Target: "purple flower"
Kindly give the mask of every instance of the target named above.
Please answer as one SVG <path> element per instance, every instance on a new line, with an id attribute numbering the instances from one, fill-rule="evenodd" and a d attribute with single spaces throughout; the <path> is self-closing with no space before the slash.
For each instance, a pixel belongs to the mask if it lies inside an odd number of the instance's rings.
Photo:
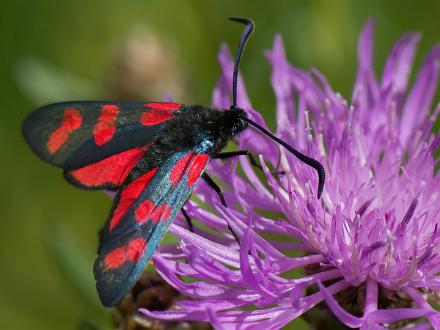
<path id="1" fill-rule="evenodd" d="M 382 329 L 395 322 L 413 329 L 440 328 L 440 315 L 429 304 L 436 301 L 440 288 L 440 232 L 438 225 L 440 218 L 440 177 L 435 169 L 438 164 L 434 156 L 440 141 L 440 135 L 431 134 L 440 106 L 430 113 L 437 82 L 440 59 L 440 46 L 435 47 L 426 57 L 410 88 L 408 82 L 419 35 L 407 32 L 394 46 L 387 61 L 381 79 L 376 78 L 373 68 L 373 24 L 370 20 L 362 32 L 358 48 L 359 66 L 351 103 L 335 92 L 317 70 L 303 71 L 288 64 L 280 37 L 275 38 L 274 47 L 266 55 L 273 68 L 272 83 L 276 97 L 277 135 L 296 148 L 322 162 L 326 167 L 327 179 L 322 199 L 316 199 L 317 180 L 316 173 L 280 147 L 251 129 L 246 130 L 237 141 L 239 147 L 260 155 L 264 176 L 243 157 L 231 162 L 212 161 L 208 171 L 224 183 L 228 209 L 221 206 L 216 195 L 203 182 L 199 183 L 195 195 L 198 201 L 189 201 L 187 208 L 189 215 L 203 224 L 191 232 L 180 217 L 172 226 L 172 231 L 181 239 L 178 245 L 163 246 L 153 259 L 157 270 L 166 281 L 188 298 L 177 303 L 179 309 L 166 311 L 141 310 L 146 316 L 166 320 L 190 320 L 207 321 L 219 329 L 278 329 L 324 301 L 335 316 L 349 328 Z M 223 46 L 219 55 L 223 73 L 214 91 L 213 105 L 229 108 L 233 64 L 227 47 Z M 243 82 L 239 81 L 239 105 L 248 110 L 252 119 L 265 126 L 262 116 L 251 107 Z M 358 312 L 347 307 L 343 292 L 355 292 L 350 302 L 358 306 Z M 228 223 L 240 237 L 240 246 L 227 229 Z M 268 168 L 284 171 L 284 175 L 274 176 Z M 237 174 L 237 162 L 241 165 L 242 175 Z"/>

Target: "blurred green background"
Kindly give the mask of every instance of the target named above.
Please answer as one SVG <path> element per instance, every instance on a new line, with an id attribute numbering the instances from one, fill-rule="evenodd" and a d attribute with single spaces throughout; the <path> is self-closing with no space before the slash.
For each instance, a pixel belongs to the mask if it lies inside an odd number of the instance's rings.
<path id="1" fill-rule="evenodd" d="M 273 123 L 274 99 L 269 82 L 270 67 L 262 55 L 263 51 L 271 46 L 274 35 L 279 32 L 283 37 L 288 57 L 295 65 L 305 68 L 316 67 L 328 77 L 334 88 L 349 99 L 355 74 L 357 37 L 363 25 L 369 16 L 376 17 L 376 69 L 381 68 L 393 42 L 406 30 L 420 30 L 423 34 L 417 64 L 430 47 L 440 40 L 439 1 L 274 1 L 270 2 L 256 1 L 117 1 L 18 0 L 0 2 L 0 43 L 0 139 L 2 143 L 0 217 L 0 329 L 75 329 L 80 320 L 88 319 L 101 324 L 109 317 L 99 306 L 94 290 L 91 270 L 97 243 L 97 232 L 109 211 L 110 201 L 103 193 L 78 191 L 63 181 L 60 171 L 40 162 L 26 146 L 20 132 L 21 121 L 35 107 L 46 103 L 71 99 L 128 98 L 162 98 L 168 91 L 177 101 L 191 103 L 209 103 L 212 89 L 219 73 L 216 57 L 221 41 L 235 47 L 242 28 L 225 20 L 230 16 L 248 16 L 256 21 L 256 31 L 247 49 L 242 69 L 254 107 L 261 110 L 269 121 Z"/>

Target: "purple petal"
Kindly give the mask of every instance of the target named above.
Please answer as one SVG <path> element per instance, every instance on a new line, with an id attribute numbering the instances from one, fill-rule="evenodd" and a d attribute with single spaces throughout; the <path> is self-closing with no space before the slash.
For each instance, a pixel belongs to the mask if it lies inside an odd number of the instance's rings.
<path id="1" fill-rule="evenodd" d="M 369 20 L 362 31 L 358 47 L 358 71 L 353 93 L 353 104 L 359 107 L 358 112 L 365 116 L 367 111 L 371 111 L 374 106 L 372 105 L 379 99 L 379 88 L 375 76 L 373 66 L 373 44 L 374 22 L 373 20 Z"/>
<path id="2" fill-rule="evenodd" d="M 218 319 L 216 313 L 212 308 L 208 308 L 207 311 L 207 312 L 209 319 L 210 324 L 217 330 L 224 330 L 226 329 Z"/>
<path id="3" fill-rule="evenodd" d="M 237 268 L 239 267 L 239 257 L 238 252 L 234 250 L 208 240 L 189 231 L 178 226 L 171 225 L 170 230 L 181 238 L 189 242 L 193 245 L 204 251 L 216 259 Z"/>
<path id="4" fill-rule="evenodd" d="M 243 278 L 248 285 L 259 293 L 263 297 L 273 298 L 277 296 L 275 293 L 270 291 L 270 289 L 266 288 L 264 284 L 265 280 L 263 277 L 256 277 L 253 271 L 253 268 L 249 262 L 249 260 L 252 256 L 249 255 L 251 243 L 251 232 L 250 227 L 245 233 L 244 237 L 242 238 L 240 252 L 240 268 Z"/>
<path id="5" fill-rule="evenodd" d="M 368 319 L 369 321 L 377 323 L 392 323 L 408 319 L 425 317 L 433 314 L 434 313 L 426 309 L 414 308 L 396 308 L 391 310 L 378 310 L 369 314 Z"/>
<path id="6" fill-rule="evenodd" d="M 361 326 L 363 322 L 362 318 L 356 317 L 344 310 L 337 302 L 329 291 L 324 287 L 320 281 L 317 281 L 320 290 L 323 294 L 328 306 L 336 317 L 343 323 L 348 326 L 352 328 L 357 328 Z"/>
<path id="7" fill-rule="evenodd" d="M 369 313 L 373 312 L 377 310 L 378 302 L 378 286 L 377 282 L 371 279 L 367 280 L 365 304 L 363 318 L 367 318 Z"/>
<path id="8" fill-rule="evenodd" d="M 428 316 L 429 321 L 433 327 L 433 328 L 437 330 L 440 329 L 440 312 L 437 311 L 432 308 L 431 305 L 426 302 L 426 301 L 419 292 L 420 291 L 413 289 L 415 288 L 407 287 L 405 291 L 414 301 L 417 305 L 419 307 L 432 312 L 432 315 Z"/>
<path id="9" fill-rule="evenodd" d="M 367 321 L 365 321 L 360 328 L 360 330 L 384 330 L 389 329 L 384 327 L 383 327 L 373 322 Z"/>
<path id="10" fill-rule="evenodd" d="M 285 131 L 291 131 L 291 124 L 295 121 L 293 117 L 294 111 L 293 97 L 290 86 L 290 76 L 287 69 L 288 65 L 281 36 L 277 35 L 274 40 L 273 50 L 266 52 L 266 56 L 272 65 L 273 70 L 271 80 L 272 85 L 277 101 L 276 111 L 277 115 L 278 133 Z"/>
<path id="11" fill-rule="evenodd" d="M 440 45 L 432 50 L 427 56 L 422 67 L 419 72 L 415 83 L 406 101 L 402 111 L 402 118 L 400 128 L 400 140 L 403 146 L 407 145 L 409 139 L 413 134 L 415 129 L 421 122 L 423 118 L 427 115 L 433 100 L 435 93 L 437 84 L 440 53 Z"/>
<path id="12" fill-rule="evenodd" d="M 400 94 L 404 93 L 406 89 L 416 49 L 420 39 L 420 34 L 406 33 L 401 38 L 395 45 L 391 52 L 391 53 L 386 62 L 382 78 L 381 89 L 392 89 L 395 93 Z"/>

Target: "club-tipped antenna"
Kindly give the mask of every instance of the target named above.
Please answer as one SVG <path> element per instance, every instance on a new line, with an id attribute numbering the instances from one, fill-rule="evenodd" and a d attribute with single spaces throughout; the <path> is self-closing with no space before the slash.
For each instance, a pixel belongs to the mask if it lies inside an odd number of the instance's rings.
<path id="1" fill-rule="evenodd" d="M 301 161 L 315 169 L 318 175 L 318 199 L 320 198 L 323 191 L 325 180 L 325 170 L 322 164 L 317 160 L 307 156 L 295 149 L 285 142 L 271 133 L 263 127 L 253 121 L 247 117 L 241 117 L 248 122 L 252 126 L 260 131 L 284 147 Z M 234 61 L 234 67 L 232 91 L 232 101 L 231 109 L 237 108 L 237 91 L 238 71 L 243 51 L 245 47 L 246 43 L 254 29 L 254 24 L 252 20 L 245 18 L 235 17 L 231 17 L 230 20 L 247 25 L 241 36 Z"/>
<path id="2" fill-rule="evenodd" d="M 233 81 L 232 94 L 232 100 L 233 100 L 231 108 L 237 107 L 237 91 L 238 71 L 243 51 L 245 47 L 247 41 L 252 33 L 254 29 L 254 22 L 248 18 L 236 17 L 230 17 L 229 20 L 237 22 L 247 25 L 241 36 L 238 47 L 236 53 L 234 63 Z"/>

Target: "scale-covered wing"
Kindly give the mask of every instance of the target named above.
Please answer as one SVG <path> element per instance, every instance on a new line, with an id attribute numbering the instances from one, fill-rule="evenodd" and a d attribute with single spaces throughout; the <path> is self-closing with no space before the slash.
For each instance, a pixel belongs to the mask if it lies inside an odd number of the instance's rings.
<path id="1" fill-rule="evenodd" d="M 79 188 L 91 190 L 118 190 L 128 175 L 136 164 L 144 155 L 148 149 L 148 145 L 143 147 L 133 148 L 111 156 L 92 164 L 76 169 L 68 169 L 64 170 L 64 176 L 70 183 Z"/>
<path id="2" fill-rule="evenodd" d="M 77 101 L 51 104 L 38 109 L 29 115 L 23 125 L 23 133 L 26 140 L 34 152 L 43 160 L 53 165 L 68 169 L 74 169 L 92 164 L 118 153 L 150 143 L 160 130 L 165 122 L 173 118 L 175 112 L 181 109 L 182 105 L 174 103 L 146 102 L 117 102 L 95 101 Z"/>
<path id="3" fill-rule="evenodd" d="M 127 185 L 119 192 L 110 215 L 101 233 L 98 255 L 94 265 L 94 272 L 98 293 L 104 306 L 112 306 L 116 304 L 123 298 L 138 279 L 157 247 L 170 224 L 191 193 L 195 184 L 202 174 L 210 158 L 201 147 L 193 150 L 175 153 L 157 168 L 152 169 Z"/>

